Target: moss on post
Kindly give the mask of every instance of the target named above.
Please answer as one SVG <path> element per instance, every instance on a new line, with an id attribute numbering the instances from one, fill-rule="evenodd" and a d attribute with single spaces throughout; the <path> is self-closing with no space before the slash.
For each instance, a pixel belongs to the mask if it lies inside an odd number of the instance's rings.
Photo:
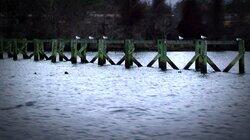
<path id="1" fill-rule="evenodd" d="M 135 49 L 134 44 L 131 40 L 126 40 L 125 43 L 125 68 L 128 69 L 132 66 L 133 66 L 133 53 Z"/>
<path id="2" fill-rule="evenodd" d="M 56 39 L 53 39 L 52 42 L 52 50 L 51 61 L 52 63 L 56 63 L 57 54 L 57 50 L 58 42 Z"/>
<path id="3" fill-rule="evenodd" d="M 162 70 L 166 70 L 167 69 L 167 65 L 166 61 L 167 57 L 166 59 L 166 53 L 167 49 L 165 44 L 164 41 L 165 40 L 158 40 L 157 43 L 158 52 L 160 56 L 158 60 L 160 69 Z"/>
<path id="4" fill-rule="evenodd" d="M 0 59 L 3 59 L 3 55 L 4 51 L 3 46 L 3 39 L 1 37 L 0 42 Z"/>
<path id="5" fill-rule="evenodd" d="M 99 40 L 98 45 L 98 65 L 103 66 L 106 62 L 106 45 L 104 41 L 105 40 Z"/>
<path id="6" fill-rule="evenodd" d="M 245 54 L 245 44 L 244 40 L 241 39 L 237 41 L 237 42 L 239 49 L 239 53 L 241 56 L 241 58 L 239 60 L 239 73 L 241 74 L 245 73 L 245 59 L 244 61 L 245 57 L 244 58 Z"/>
<path id="7" fill-rule="evenodd" d="M 40 45 L 39 44 L 39 40 L 38 39 L 34 39 L 34 53 L 33 51 L 34 57 L 34 61 L 39 61 L 39 55 L 40 57 L 39 49 Z"/>
<path id="8" fill-rule="evenodd" d="M 18 58 L 18 48 L 17 39 L 14 39 L 13 42 L 13 59 L 15 62 Z"/>
<path id="9" fill-rule="evenodd" d="M 77 40 L 71 40 L 71 59 L 70 59 L 72 64 L 76 64 L 77 62 Z"/>

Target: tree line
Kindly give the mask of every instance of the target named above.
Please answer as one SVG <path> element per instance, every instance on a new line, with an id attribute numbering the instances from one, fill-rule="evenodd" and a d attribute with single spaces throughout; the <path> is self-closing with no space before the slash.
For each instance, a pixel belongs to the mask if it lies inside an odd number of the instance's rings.
<path id="1" fill-rule="evenodd" d="M 206 36 L 210 39 L 230 39 L 240 37 L 250 40 L 249 34 L 247 31 L 249 28 L 249 10 L 250 2 L 245 0 L 181 0 L 174 6 L 164 0 L 153 0 L 149 2 L 137 0 L 52 0 L 0 0 L 1 9 L 0 14 L 1 23 L 0 21 L 0 36 L 8 38 L 15 37 L 24 38 L 73 38 L 76 34 L 85 38 L 89 35 L 99 38 L 104 35 L 114 39 L 119 38 L 152 39 L 160 38 L 175 39 L 180 35 L 185 39 L 197 39 L 202 35 Z"/>

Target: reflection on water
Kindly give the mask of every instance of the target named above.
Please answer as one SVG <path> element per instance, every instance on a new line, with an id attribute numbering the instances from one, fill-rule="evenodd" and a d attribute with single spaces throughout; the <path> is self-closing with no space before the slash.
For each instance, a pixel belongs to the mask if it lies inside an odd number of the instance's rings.
<path id="1" fill-rule="evenodd" d="M 48 61 L 34 62 L 31 60 L 21 60 L 15 62 L 9 59 L 0 60 L 0 139 L 92 139 L 248 139 L 250 126 L 250 105 L 249 101 L 250 97 L 249 53 L 246 54 L 246 69 L 247 73 L 244 75 L 237 75 L 238 67 L 234 67 L 230 73 L 214 73 L 209 66 L 209 74 L 203 75 L 192 70 L 188 71 L 185 70 L 177 71 L 171 69 L 164 72 L 159 70 L 156 63 L 155 68 L 150 68 L 144 67 L 140 68 L 134 67 L 129 70 L 125 70 L 124 66 L 108 66 L 100 67 L 95 64 L 81 64 L 73 65 L 69 62 L 62 62 L 53 64 Z M 217 52 L 208 54 L 221 69 L 225 68 L 228 63 L 236 56 L 236 52 Z M 188 61 L 192 58 L 193 52 L 171 52 L 167 54 L 176 64 L 179 68 L 183 68 Z M 154 57 L 155 53 L 144 52 L 135 54 L 135 56 L 144 66 Z M 112 52 L 109 56 L 116 62 L 124 55 L 118 52 L 114 53 Z M 89 53 L 88 60 L 95 54 Z"/>

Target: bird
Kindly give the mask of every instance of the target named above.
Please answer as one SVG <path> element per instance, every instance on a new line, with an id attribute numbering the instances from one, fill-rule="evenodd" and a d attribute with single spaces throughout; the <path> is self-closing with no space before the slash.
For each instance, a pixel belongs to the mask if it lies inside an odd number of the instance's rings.
<path id="1" fill-rule="evenodd" d="M 240 41 L 242 39 L 240 38 L 236 38 L 236 41 Z"/>
<path id="2" fill-rule="evenodd" d="M 203 40 L 207 38 L 208 37 L 204 37 L 206 36 L 201 35 L 201 39 L 203 39 Z"/>
<path id="3" fill-rule="evenodd" d="M 108 37 L 107 36 L 103 36 L 103 39 L 108 39 Z"/>
<path id="4" fill-rule="evenodd" d="M 79 36 L 74 37 L 78 40 L 81 39 Z"/>
<path id="5" fill-rule="evenodd" d="M 180 36 L 178 36 L 179 40 L 183 40 L 184 38 Z"/>
<path id="6" fill-rule="evenodd" d="M 87 37 L 91 40 L 93 40 L 95 38 L 91 36 Z"/>

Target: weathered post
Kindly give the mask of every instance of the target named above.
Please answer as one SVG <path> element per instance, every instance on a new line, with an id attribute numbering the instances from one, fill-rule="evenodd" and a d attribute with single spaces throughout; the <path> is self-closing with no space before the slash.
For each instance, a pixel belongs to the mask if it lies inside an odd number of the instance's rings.
<path id="1" fill-rule="evenodd" d="M 129 40 L 126 40 L 125 43 L 125 68 L 128 69 L 132 66 L 133 66 L 133 53 L 135 49 L 133 41 Z"/>
<path id="2" fill-rule="evenodd" d="M 241 74 L 245 73 L 245 59 L 244 61 L 245 57 L 244 58 L 245 54 L 245 44 L 244 40 L 240 39 L 237 41 L 237 42 L 239 49 L 239 53 L 241 56 L 241 58 L 239 60 L 239 73 Z"/>
<path id="3" fill-rule="evenodd" d="M 12 40 L 7 40 L 7 51 L 6 49 L 8 58 L 11 58 L 13 56 L 11 52 L 12 50 Z"/>
<path id="4" fill-rule="evenodd" d="M 39 40 L 39 48 L 40 56 L 40 60 L 42 60 L 46 57 L 45 56 L 44 53 L 45 55 L 44 48 L 44 42 L 41 40 Z"/>
<path id="5" fill-rule="evenodd" d="M 202 45 L 201 47 L 202 40 L 196 40 L 195 43 L 195 55 L 199 55 L 200 56 L 196 59 L 195 64 L 195 69 L 196 71 L 200 71 L 202 62 L 202 59 L 200 55 L 201 53 L 201 49 Z"/>
<path id="6" fill-rule="evenodd" d="M 98 45 L 98 65 L 103 66 L 106 62 L 106 45 L 104 41 L 105 40 L 99 40 Z"/>
<path id="7" fill-rule="evenodd" d="M 86 59 L 87 47 L 87 43 L 81 42 L 80 45 L 80 50 L 79 50 L 81 58 L 81 63 L 88 63 L 88 60 Z"/>
<path id="8" fill-rule="evenodd" d="M 23 57 L 23 59 L 29 59 L 29 57 L 27 53 L 27 46 L 28 44 L 27 39 L 23 39 L 21 40 L 20 41 L 21 49 Z"/>
<path id="9" fill-rule="evenodd" d="M 59 61 L 63 61 L 63 55 L 65 44 L 65 42 L 61 39 L 59 42 Z"/>
<path id="10" fill-rule="evenodd" d="M 202 59 L 201 66 L 201 72 L 202 74 L 206 74 L 207 72 L 207 45 L 206 41 L 201 41 L 201 53 L 200 51 L 201 55 L 201 61 Z"/>
<path id="11" fill-rule="evenodd" d="M 77 40 L 73 40 L 72 38 L 71 43 L 71 59 L 70 59 L 72 64 L 76 64 L 77 62 Z"/>
<path id="12" fill-rule="evenodd" d="M 13 42 L 13 59 L 15 62 L 18 58 L 17 59 L 18 55 L 18 48 L 17 39 L 14 39 Z"/>
<path id="13" fill-rule="evenodd" d="M 39 40 L 38 39 L 34 39 L 34 53 L 33 51 L 34 57 L 34 61 L 39 61 L 39 55 L 40 57 L 39 49 L 40 45 L 39 44 Z"/>
<path id="14" fill-rule="evenodd" d="M 3 46 L 3 39 L 1 37 L 0 42 L 0 59 L 3 59 L 4 48 L 3 50 L 4 47 Z"/>
<path id="15" fill-rule="evenodd" d="M 53 39 L 52 42 L 52 50 L 51 61 L 52 63 L 56 63 L 57 53 L 57 49 L 58 43 L 56 39 Z"/>
<path id="16" fill-rule="evenodd" d="M 166 52 L 167 50 L 166 45 L 164 41 L 165 40 L 158 40 L 157 43 L 158 51 L 159 55 L 160 55 L 158 60 L 160 69 L 162 70 L 166 70 L 167 69 L 167 65 L 166 60 L 167 60 L 166 56 Z"/>

